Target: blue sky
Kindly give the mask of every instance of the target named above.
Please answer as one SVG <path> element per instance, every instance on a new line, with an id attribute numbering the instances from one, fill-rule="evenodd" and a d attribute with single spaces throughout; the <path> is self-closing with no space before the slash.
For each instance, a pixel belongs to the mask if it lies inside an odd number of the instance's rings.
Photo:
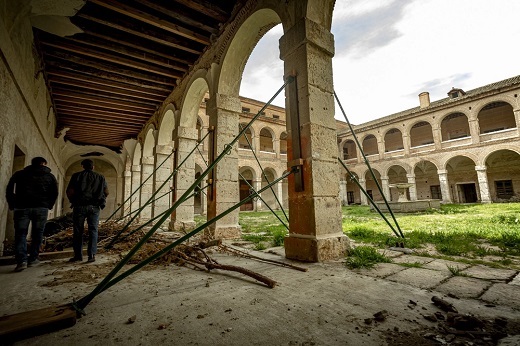
<path id="1" fill-rule="evenodd" d="M 336 52 L 333 59 L 334 87 L 351 123 L 358 124 L 418 106 L 418 94 L 424 91 L 429 92 L 432 101 L 447 97 L 447 92 L 453 87 L 469 90 L 520 74 L 520 22 L 517 17 L 520 12 L 520 0 L 337 0 L 334 13 L 332 31 L 334 35 Z M 276 26 L 261 39 L 247 63 L 241 87 L 241 95 L 266 102 L 282 84 L 283 63 L 279 58 L 278 41 L 282 34 L 281 26 Z M 275 100 L 274 104 L 284 106 L 283 94 Z M 338 109 L 335 118 L 345 120 Z"/>

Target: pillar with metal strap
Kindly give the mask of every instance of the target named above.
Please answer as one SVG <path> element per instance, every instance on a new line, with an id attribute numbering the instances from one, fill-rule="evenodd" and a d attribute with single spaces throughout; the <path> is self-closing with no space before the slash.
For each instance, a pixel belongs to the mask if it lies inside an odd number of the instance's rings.
<path id="1" fill-rule="evenodd" d="M 160 187 L 157 197 L 154 202 L 153 209 L 154 207 L 153 215 L 159 215 L 161 214 L 170 207 L 172 199 L 172 194 L 167 194 L 170 190 L 172 183 L 170 182 L 161 187 L 166 180 L 169 179 L 172 172 L 173 155 L 171 155 L 167 162 L 164 162 L 172 152 L 173 148 L 172 145 L 158 145 L 154 148 L 155 164 L 154 185 L 154 192 Z"/>
<path id="2" fill-rule="evenodd" d="M 441 144 L 442 140 L 442 134 L 440 124 L 436 124 L 436 123 L 432 125 L 432 132 L 434 143 L 435 148 L 436 150 L 440 150 L 442 146 Z"/>
<path id="3" fill-rule="evenodd" d="M 471 118 L 473 119 L 469 119 L 468 123 L 469 123 L 470 134 L 472 139 L 472 143 L 475 144 L 480 143 L 480 128 L 478 120 L 478 118 Z"/>
<path id="4" fill-rule="evenodd" d="M 485 166 L 475 166 L 475 169 L 477 173 L 478 182 L 479 186 L 481 203 L 491 203 L 492 201 L 490 196 L 488 180 L 487 173 L 487 167 Z"/>
<path id="5" fill-rule="evenodd" d="M 262 187 L 262 179 L 263 178 L 259 177 L 255 179 L 254 178 L 253 184 L 255 191 L 259 191 Z M 254 209 L 255 211 L 259 211 L 262 210 L 263 207 L 262 202 L 260 198 L 257 198 L 256 201 L 254 199 Z"/>
<path id="6" fill-rule="evenodd" d="M 150 198 L 154 192 L 153 179 L 146 179 L 152 175 L 155 169 L 155 163 L 153 157 L 143 157 L 141 160 L 141 180 L 142 184 L 140 192 L 141 196 L 141 206 L 142 210 L 140 214 L 140 220 L 149 220 L 153 215 L 152 208 L 153 210 L 153 202 L 146 205 L 144 205 Z"/>
<path id="7" fill-rule="evenodd" d="M 231 147 L 228 146 L 234 139 L 238 133 L 239 125 L 239 117 L 242 110 L 240 98 L 221 94 L 212 94 L 207 103 L 207 111 L 209 115 L 210 126 L 214 126 L 214 130 L 210 136 L 208 157 L 210 165 L 219 154 L 226 151 L 227 153 L 210 173 L 208 179 L 211 185 L 208 189 L 208 201 L 207 218 L 211 219 L 227 210 L 239 200 L 238 163 L 238 159 L 237 142 Z M 239 210 L 234 210 L 223 217 L 216 222 L 211 224 L 207 230 L 208 235 L 215 238 L 236 238 L 240 237 L 241 231 L 238 221 Z"/>
<path id="8" fill-rule="evenodd" d="M 407 182 L 413 185 L 408 188 L 409 190 L 410 200 L 412 201 L 416 201 L 417 199 L 417 189 L 416 185 L 415 174 L 407 174 Z"/>
<path id="9" fill-rule="evenodd" d="M 410 137 L 408 133 L 402 133 L 403 148 L 404 150 L 405 155 L 409 155 L 410 153 L 411 141 Z"/>
<path id="10" fill-rule="evenodd" d="M 131 188 L 132 192 L 137 191 L 135 190 L 140 189 L 141 183 L 141 166 L 139 165 L 132 165 L 131 171 L 132 175 L 131 180 L 132 178 Z M 131 212 L 137 211 L 140 207 L 140 193 L 139 191 L 135 193 L 134 194 L 132 198 L 131 196 L 130 202 L 131 208 Z"/>
<path id="11" fill-rule="evenodd" d="M 289 177 L 289 207 L 291 216 L 289 236 L 285 238 L 285 250 L 287 258 L 313 262 L 340 258 L 344 256 L 348 246 L 348 238 L 342 233 L 341 209 L 339 197 L 337 145 L 332 76 L 332 58 L 334 51 L 333 36 L 327 28 L 305 16 L 295 19 L 293 27 L 288 27 L 280 41 L 280 55 L 283 59 L 286 73 L 296 75 L 296 83 L 290 83 L 286 89 L 286 112 L 288 132 L 288 166 L 298 167 L 299 171 Z"/>
<path id="12" fill-rule="evenodd" d="M 175 161 L 177 165 L 184 161 L 183 165 L 178 167 L 178 171 L 174 178 L 175 182 L 173 185 L 175 189 L 174 198 L 175 199 L 184 194 L 188 188 L 190 188 L 195 179 L 195 155 L 190 155 L 197 143 L 198 133 L 197 128 L 180 127 L 175 127 L 173 136 L 175 143 Z M 194 198 L 190 198 L 185 201 L 173 212 L 170 223 L 169 229 L 174 230 L 191 230 L 195 228 L 194 215 Z"/>
<path id="13" fill-rule="evenodd" d="M 448 175 L 448 174 L 447 170 L 438 170 L 438 174 L 440 186 L 442 197 L 442 202 L 445 203 L 452 203 L 452 198 L 449 186 Z"/>

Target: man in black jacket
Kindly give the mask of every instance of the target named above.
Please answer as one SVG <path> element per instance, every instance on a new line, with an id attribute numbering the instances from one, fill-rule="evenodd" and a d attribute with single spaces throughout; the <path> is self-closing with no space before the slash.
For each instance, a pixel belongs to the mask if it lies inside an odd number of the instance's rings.
<path id="1" fill-rule="evenodd" d="M 15 255 L 17 263 L 15 271 L 21 271 L 27 268 L 27 264 L 32 265 L 39 263 L 38 257 L 43 237 L 44 228 L 48 215 L 48 210 L 52 209 L 58 195 L 58 187 L 56 179 L 52 173 L 50 168 L 46 167 L 47 161 L 42 157 L 36 157 L 31 160 L 31 165 L 26 167 L 22 170 L 16 172 L 10 179 L 6 189 L 6 197 L 10 210 L 14 210 L 15 244 Z M 27 253 L 27 237 L 29 225 L 32 221 L 31 244 L 29 255 Z"/>
<path id="2" fill-rule="evenodd" d="M 84 170 L 73 174 L 67 188 L 66 193 L 69 200 L 73 208 L 73 242 L 74 256 L 68 261 L 73 262 L 83 260 L 82 251 L 83 243 L 84 223 L 87 219 L 89 237 L 87 250 L 88 258 L 88 262 L 94 262 L 97 249 L 98 227 L 100 210 L 104 208 L 106 203 L 106 198 L 109 193 L 106 181 L 103 175 L 93 171 L 94 166 L 93 161 L 89 159 L 85 159 L 81 163 Z"/>

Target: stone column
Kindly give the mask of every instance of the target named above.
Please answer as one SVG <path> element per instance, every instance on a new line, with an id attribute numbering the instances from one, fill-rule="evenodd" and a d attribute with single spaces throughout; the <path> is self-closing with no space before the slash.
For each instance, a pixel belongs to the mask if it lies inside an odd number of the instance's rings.
<path id="1" fill-rule="evenodd" d="M 223 157 L 212 171 L 208 177 L 213 184 L 208 188 L 208 220 L 226 211 L 239 201 L 238 168 L 238 158 L 237 143 L 230 148 L 227 147 L 235 138 L 238 134 L 239 124 L 239 116 L 241 112 L 241 103 L 239 98 L 227 95 L 215 94 L 208 100 L 207 104 L 210 122 L 210 126 L 214 126 L 214 130 L 209 137 L 211 137 L 208 158 L 210 164 L 225 151 L 228 150 L 228 154 Z M 241 231 L 238 221 L 239 207 L 222 218 L 210 225 L 206 231 L 209 236 L 216 238 L 236 238 L 240 237 Z"/>
<path id="2" fill-rule="evenodd" d="M 123 196 L 122 202 L 123 204 L 121 208 L 120 216 L 124 216 L 129 214 L 131 210 L 131 202 L 132 198 L 128 199 L 130 197 L 132 190 L 132 175 L 131 166 L 130 169 L 124 171 L 123 174 L 124 185 Z"/>
<path id="3" fill-rule="evenodd" d="M 357 163 L 362 163 L 363 161 L 363 157 L 361 153 L 361 151 L 357 146 L 357 144 L 353 144 L 355 145 L 356 153 Z"/>
<path id="4" fill-rule="evenodd" d="M 133 165 L 131 169 L 132 178 L 131 189 L 131 193 L 134 193 L 133 194 L 129 202 L 131 207 L 131 212 L 133 212 L 139 209 L 141 204 L 141 197 L 140 199 L 141 194 L 140 190 L 141 178 L 141 166 L 139 165 Z M 139 190 L 136 192 L 134 191 Z"/>
<path id="5" fill-rule="evenodd" d="M 409 134 L 403 133 L 402 134 L 403 146 L 405 155 L 409 155 L 410 153 L 411 142 Z"/>
<path id="6" fill-rule="evenodd" d="M 155 163 L 154 190 L 156 193 L 153 209 L 154 208 L 153 216 L 157 216 L 163 213 L 171 206 L 172 196 L 171 190 L 172 182 L 171 178 L 173 157 L 172 152 L 173 149 L 171 145 L 159 145 L 154 148 Z M 164 184 L 164 186 L 160 186 Z"/>
<path id="7" fill-rule="evenodd" d="M 415 176 L 414 174 L 407 174 L 407 181 L 409 184 L 413 184 L 413 185 L 409 187 L 409 192 L 411 202 L 412 201 L 416 201 L 417 199 L 417 190 Z"/>
<path id="8" fill-rule="evenodd" d="M 469 119 L 469 126 L 471 138 L 472 143 L 475 144 L 480 143 L 480 129 L 478 121 L 478 118 L 472 118 L 474 119 Z"/>
<path id="9" fill-rule="evenodd" d="M 389 185 L 389 178 L 386 176 L 381 176 L 381 185 L 383 192 L 384 196 L 388 202 L 389 201 L 391 200 L 391 197 Z"/>
<path id="10" fill-rule="evenodd" d="M 177 172 L 174 178 L 174 196 L 176 201 L 192 186 L 195 180 L 195 151 L 190 155 L 191 151 L 196 147 L 198 135 L 196 128 L 188 128 L 179 126 L 174 129 L 173 136 L 176 148 L 174 161 L 176 165 Z M 195 228 L 194 215 L 194 200 L 192 196 L 181 204 L 173 211 L 169 227 L 170 230 L 178 230 L 189 231 Z"/>
<path id="11" fill-rule="evenodd" d="M 433 124 L 432 127 L 432 133 L 434 141 L 434 145 L 436 150 L 440 150 L 441 149 L 442 135 L 441 128 L 439 124 Z"/>
<path id="12" fill-rule="evenodd" d="M 438 170 L 438 173 L 441 191 L 442 197 L 442 202 L 445 203 L 452 203 L 452 199 L 450 189 L 449 187 L 448 174 L 447 170 Z"/>
<path id="13" fill-rule="evenodd" d="M 520 109 L 515 109 L 517 110 L 513 110 L 513 111 L 515 118 L 516 125 L 517 129 L 517 133 L 520 137 Z"/>
<path id="14" fill-rule="evenodd" d="M 286 75 L 293 72 L 297 74 L 297 83 L 290 83 L 286 89 L 286 112 L 288 132 L 288 166 L 299 166 L 300 173 L 289 175 L 289 208 L 291 215 L 289 236 L 285 238 L 285 250 L 287 258 L 312 262 L 343 258 L 348 246 L 348 238 L 342 233 L 341 210 L 339 195 L 336 126 L 334 116 L 334 104 L 332 74 L 332 58 L 334 51 L 333 37 L 328 29 L 306 17 L 301 17 L 294 20 L 294 26 L 288 27 L 280 41 L 280 55 L 284 62 L 284 68 Z"/>
<path id="15" fill-rule="evenodd" d="M 361 205 L 369 205 L 368 199 L 366 195 L 360 190 L 360 199 Z M 358 181 L 362 188 L 366 191 L 366 180 L 364 179 L 358 179 Z"/>
<path id="16" fill-rule="evenodd" d="M 475 166 L 475 169 L 477 173 L 479 188 L 480 191 L 481 203 L 492 203 L 491 199 L 489 189 L 487 173 L 487 169 L 486 166 Z"/>
<path id="17" fill-rule="evenodd" d="M 347 182 L 345 178 L 344 177 L 341 181 L 340 179 L 340 189 L 339 193 L 341 205 L 348 205 L 347 186 Z"/>
<path id="18" fill-rule="evenodd" d="M 277 138 L 276 137 L 273 141 L 273 148 L 275 152 L 276 158 L 279 159 L 280 159 L 280 140 Z"/>
<path id="19" fill-rule="evenodd" d="M 385 143 L 383 138 L 381 138 L 377 140 L 378 149 L 379 157 L 380 161 L 382 159 L 384 159 L 385 153 Z"/>
<path id="20" fill-rule="evenodd" d="M 277 183 L 277 196 L 280 203 L 279 204 L 278 203 L 276 208 L 272 208 L 274 209 L 281 210 L 283 207 L 283 202 L 284 198 L 283 193 L 283 181 L 281 181 Z"/>
<path id="21" fill-rule="evenodd" d="M 141 180 L 142 184 L 141 191 L 141 204 L 142 210 L 140 214 L 141 220 L 148 220 L 153 217 L 153 208 L 154 202 L 152 201 L 145 206 L 144 205 L 148 202 L 152 195 L 154 186 L 153 177 L 150 177 L 153 173 L 155 165 L 154 158 L 152 157 L 143 157 L 141 161 L 141 168 L 142 166 L 141 175 Z"/>
<path id="22" fill-rule="evenodd" d="M 253 136 L 250 140 L 250 142 L 253 147 L 254 152 L 257 154 L 259 153 L 261 145 L 260 144 L 260 134 L 255 132 L 254 137 Z"/>
<path id="23" fill-rule="evenodd" d="M 262 187 L 262 179 L 260 178 L 256 178 L 258 179 L 253 180 L 253 185 L 256 191 L 260 190 Z M 262 202 L 260 198 L 258 198 L 254 203 L 254 209 L 255 211 L 259 211 L 262 210 L 263 206 Z"/>

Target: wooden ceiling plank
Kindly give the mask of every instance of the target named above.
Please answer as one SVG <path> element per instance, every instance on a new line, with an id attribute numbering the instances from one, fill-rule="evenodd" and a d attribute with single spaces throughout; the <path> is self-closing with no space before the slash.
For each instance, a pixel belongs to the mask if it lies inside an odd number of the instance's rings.
<path id="1" fill-rule="evenodd" d="M 136 44 L 132 41 L 126 41 L 119 39 L 115 37 L 109 36 L 103 33 L 94 32 L 93 30 L 83 29 L 83 32 L 88 35 L 116 43 L 122 45 L 143 51 L 150 54 L 156 55 L 169 60 L 190 66 L 193 64 L 193 61 L 188 60 L 177 57 L 172 54 L 167 54 L 157 50 L 151 49 L 142 45 Z"/>
<path id="2" fill-rule="evenodd" d="M 209 38 L 194 32 L 193 31 L 174 24 L 152 15 L 131 7 L 124 3 L 113 0 L 90 0 L 90 2 L 95 4 L 140 21 L 188 39 L 202 44 L 206 46 L 210 44 Z"/>
<path id="3" fill-rule="evenodd" d="M 75 102 L 73 103 L 88 105 L 94 105 L 102 108 L 109 109 L 135 110 L 140 109 L 150 114 L 150 117 L 156 111 L 153 109 L 132 105 L 125 105 L 121 103 L 111 102 L 107 102 L 103 100 L 92 100 L 76 97 L 72 95 L 63 96 L 61 95 L 56 95 L 52 98 L 56 101 L 54 102 L 64 101 Z"/>
<path id="4" fill-rule="evenodd" d="M 167 68 L 176 70 L 180 71 L 184 73 L 188 70 L 188 66 L 186 65 L 181 66 L 181 65 L 174 62 L 173 60 L 160 57 L 154 54 L 148 54 L 141 51 L 134 50 L 118 45 L 107 43 L 97 38 L 91 37 L 87 39 L 85 36 L 81 37 L 76 37 L 76 36 L 69 39 L 81 44 L 86 45 L 92 46 L 97 48 L 101 48 L 124 55 L 136 59 Z"/>
<path id="5" fill-rule="evenodd" d="M 108 77 L 101 77 L 93 74 L 88 71 L 76 71 L 70 68 L 65 67 L 59 68 L 49 68 L 49 65 L 52 65 L 52 62 L 47 62 L 47 74 L 51 76 L 65 78 L 77 81 L 85 81 L 97 85 L 102 85 L 113 88 L 141 93 L 145 95 L 159 95 L 166 97 L 170 94 L 171 90 L 162 86 L 142 84 L 127 79 L 122 82 L 111 79 Z"/>
<path id="6" fill-rule="evenodd" d="M 67 96 L 74 97 L 76 94 L 76 97 L 84 97 L 87 99 L 90 97 L 94 97 L 102 99 L 111 100 L 118 102 L 127 102 L 144 106 L 149 106 L 155 109 L 159 106 L 160 102 L 154 102 L 147 100 L 137 100 L 133 98 L 124 97 L 120 95 L 116 95 L 105 92 L 101 93 L 97 90 L 89 90 L 79 89 L 78 87 L 72 88 L 67 89 L 51 83 L 53 95 Z"/>
<path id="7" fill-rule="evenodd" d="M 95 50 L 69 43 L 62 42 L 58 43 L 57 42 L 41 41 L 41 43 L 47 46 L 93 58 L 128 67 L 168 77 L 174 79 L 182 78 L 182 74 L 178 73 L 174 73 L 170 70 L 166 70 L 159 67 L 156 67 L 129 59 L 104 53 L 98 50 Z"/>
<path id="8" fill-rule="evenodd" d="M 132 29 L 128 27 L 94 17 L 89 15 L 80 13 L 76 16 L 101 24 L 120 30 L 129 34 L 137 36 L 160 44 L 181 50 L 197 55 L 197 56 L 203 52 L 198 49 L 194 49 L 186 46 L 180 43 L 174 42 L 169 40 L 165 37 L 157 37 L 144 32 Z"/>
<path id="9" fill-rule="evenodd" d="M 133 133 L 138 134 L 141 128 L 131 128 L 116 124 L 112 122 L 106 122 L 98 120 L 91 119 L 87 120 L 78 120 L 64 119 L 66 120 L 60 121 L 60 125 L 66 127 L 75 126 L 75 130 L 79 130 L 83 127 L 87 127 L 92 132 L 96 133 L 97 131 L 110 129 L 110 132 L 114 132 L 117 133 L 121 132 L 128 133 Z M 91 126 L 96 125 L 102 126 L 100 128 L 92 129 Z"/>
<path id="10" fill-rule="evenodd" d="M 147 100 L 153 102 L 158 102 L 160 103 L 164 101 L 165 97 L 158 96 L 154 95 L 147 95 L 131 90 L 110 87 L 103 85 L 98 84 L 94 84 L 80 80 L 76 80 L 70 79 L 54 76 L 52 76 L 49 80 L 52 86 L 56 84 L 60 86 L 70 86 L 87 90 L 91 90 L 98 91 L 104 93 L 111 94 L 115 94 L 127 97 Z"/>
<path id="11" fill-rule="evenodd" d="M 178 0 L 174 1 L 194 10 L 207 16 L 217 20 L 220 22 L 225 22 L 228 20 L 226 12 L 217 7 L 214 3 L 208 1 Z"/>
<path id="12" fill-rule="evenodd" d="M 178 10 L 173 11 L 155 2 L 148 0 L 137 0 L 137 2 L 143 5 L 153 9 L 166 15 L 174 19 L 184 23 L 191 26 L 196 27 L 202 30 L 206 31 L 211 34 L 217 34 L 218 30 L 200 21 L 191 18 L 187 15 L 185 15 Z"/>
<path id="13" fill-rule="evenodd" d="M 55 105 L 61 109 L 70 109 L 78 111 L 85 112 L 88 114 L 96 113 L 95 114 L 111 116 L 120 116 L 125 119 L 131 120 L 134 122 L 146 122 L 150 116 L 148 113 L 137 112 L 131 111 L 125 111 L 123 112 L 119 109 L 114 111 L 105 109 L 100 109 L 92 105 L 87 107 L 78 104 L 74 102 L 61 101 Z"/>
<path id="14" fill-rule="evenodd" d="M 144 124 L 148 119 L 137 119 L 133 120 L 132 118 L 110 114 L 89 111 L 88 109 L 80 109 L 68 107 L 64 105 L 57 106 L 57 108 L 60 113 L 60 119 L 65 116 L 82 117 L 88 118 L 89 117 L 96 118 L 100 118 L 114 120 L 122 123 L 126 123 L 130 125 Z"/>
<path id="15" fill-rule="evenodd" d="M 84 66 L 89 67 L 99 71 L 111 73 L 109 79 L 115 78 L 115 75 L 120 75 L 123 77 L 130 77 L 138 80 L 162 84 L 170 86 L 174 85 L 173 81 L 166 80 L 162 77 L 152 75 L 115 67 L 115 66 L 104 63 L 91 61 L 66 53 L 54 51 L 44 51 L 44 55 L 47 57 L 51 57 L 65 61 L 57 66 L 63 68 L 67 66 L 75 66 L 73 67 Z M 45 63 L 50 63 L 48 59 Z"/>

